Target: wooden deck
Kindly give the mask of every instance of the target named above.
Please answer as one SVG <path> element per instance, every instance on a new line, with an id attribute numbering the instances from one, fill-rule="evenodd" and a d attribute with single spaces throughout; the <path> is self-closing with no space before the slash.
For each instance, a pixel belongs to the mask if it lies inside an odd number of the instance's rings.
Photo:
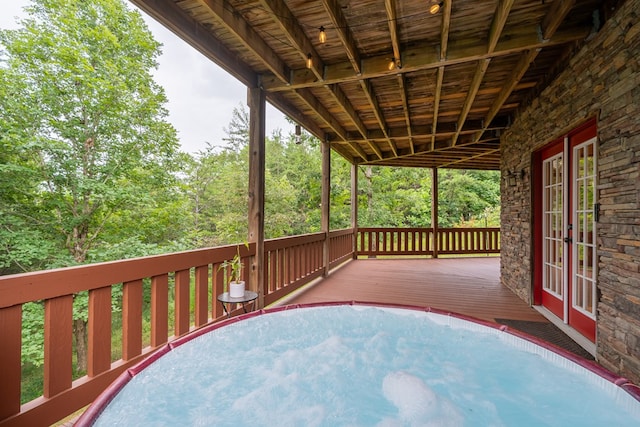
<path id="1" fill-rule="evenodd" d="M 507 288 L 500 284 L 500 257 L 479 257 L 474 258 L 422 259 L 361 259 L 349 262 L 326 278 L 309 287 L 286 301 L 286 303 L 311 303 L 329 301 L 358 301 L 427 306 L 491 321 L 498 319 L 522 320 L 548 323 L 547 319 L 521 300 Z"/>

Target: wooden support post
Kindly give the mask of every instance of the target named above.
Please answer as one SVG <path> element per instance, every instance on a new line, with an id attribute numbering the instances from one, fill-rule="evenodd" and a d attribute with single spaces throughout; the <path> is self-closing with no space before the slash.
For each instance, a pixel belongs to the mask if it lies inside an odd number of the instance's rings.
<path id="1" fill-rule="evenodd" d="M 431 223 L 433 231 L 433 259 L 438 257 L 439 244 L 438 231 L 438 170 L 434 167 L 432 170 L 432 214 Z"/>
<path id="2" fill-rule="evenodd" d="M 264 91 L 258 87 L 249 87 L 248 92 L 248 105 L 250 110 L 249 125 L 249 167 L 248 228 L 249 232 L 248 241 L 255 244 L 255 254 L 250 274 L 250 289 L 258 293 L 258 298 L 256 302 L 256 309 L 264 308 L 264 287 L 265 283 L 264 276 L 264 236 L 265 174 L 265 121 L 266 99 Z"/>
<path id="3" fill-rule="evenodd" d="M 324 269 L 323 276 L 328 276 L 330 264 L 329 249 L 330 243 L 329 239 L 330 223 L 330 196 L 331 174 L 331 162 L 330 151 L 331 151 L 329 143 L 326 141 L 321 144 L 322 158 L 322 173 L 321 218 L 321 230 L 325 235 L 325 239 L 323 247 L 323 265 Z"/>
<path id="4" fill-rule="evenodd" d="M 351 227 L 353 230 L 352 247 L 353 255 L 353 259 L 357 259 L 357 247 L 358 225 L 358 163 L 351 164 Z"/>

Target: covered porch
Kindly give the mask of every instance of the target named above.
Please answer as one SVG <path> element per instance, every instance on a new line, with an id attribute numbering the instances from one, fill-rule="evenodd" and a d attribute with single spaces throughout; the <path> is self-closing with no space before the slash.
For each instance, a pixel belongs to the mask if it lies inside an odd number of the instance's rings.
<path id="1" fill-rule="evenodd" d="M 634 56 L 638 48 L 637 0 L 613 1 L 457 1 L 433 2 L 439 9 L 427 16 L 426 1 L 363 1 L 172 1 L 132 0 L 137 5 L 247 85 L 250 111 L 249 247 L 241 249 L 249 288 L 259 293 L 258 308 L 272 304 L 356 300 L 427 306 L 489 320 L 550 324 L 530 306 L 533 286 L 532 189 L 540 179 L 531 164 L 532 152 L 593 116 L 598 116 L 599 164 L 608 173 L 601 173 L 602 221 L 597 248 L 600 264 L 598 274 L 598 362 L 630 378 L 637 378 L 640 356 L 637 343 L 638 274 L 637 197 L 638 127 L 635 118 L 638 70 Z M 225 316 L 215 298 L 223 289 L 219 265 L 236 254 L 236 245 L 0 278 L 0 426 L 50 424 L 86 405 L 120 374 L 163 345 Z M 264 240 L 265 200 L 265 105 L 267 100 L 322 141 L 322 230 L 316 234 Z M 432 228 L 390 231 L 365 229 L 358 222 L 358 168 L 363 165 L 431 168 L 434 180 Z M 502 170 L 502 230 L 441 229 L 437 223 L 437 173 L 440 168 Z M 25 404 L 20 403 L 22 305 L 42 300 L 45 312 L 44 396 Z M 352 163 L 352 226 L 345 230 L 330 230 L 331 152 Z M 71 323 L 75 293 L 89 291 L 89 356 L 87 376 L 73 380 Z M 122 350 L 113 357 L 111 343 L 113 317 L 122 317 Z M 501 252 L 501 257 L 436 259 L 440 254 L 473 255 Z M 112 291 L 122 289 L 122 307 L 112 311 Z M 421 259 L 383 259 L 389 255 L 420 255 Z M 576 86 L 575 76 L 589 68 L 582 87 Z M 622 188 L 634 197 L 620 200 L 615 190 Z M 326 29 L 330 42 L 315 40 Z M 150 319 L 142 319 L 148 300 Z M 311 288 L 302 288 L 314 280 L 322 280 Z"/>

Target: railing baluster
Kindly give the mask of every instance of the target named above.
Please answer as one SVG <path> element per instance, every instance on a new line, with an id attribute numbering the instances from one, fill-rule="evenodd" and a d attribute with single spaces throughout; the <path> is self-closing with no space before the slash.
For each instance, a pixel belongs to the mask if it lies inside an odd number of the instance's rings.
<path id="1" fill-rule="evenodd" d="M 190 303 L 190 270 L 180 270 L 175 273 L 175 335 L 178 336 L 185 334 L 189 331 L 190 319 L 190 313 L 189 309 Z"/>
<path id="2" fill-rule="evenodd" d="M 110 369 L 111 361 L 111 320 L 112 316 L 111 305 L 111 287 L 106 287 L 89 291 L 88 343 L 88 355 L 87 376 L 94 377 Z"/>
<path id="3" fill-rule="evenodd" d="M 0 338 L 3 348 L 0 352 L 0 390 L 0 421 L 20 412 L 21 368 L 21 339 L 22 317 L 22 305 L 16 305 L 6 308 L 0 308 Z"/>
<path id="4" fill-rule="evenodd" d="M 125 282 L 123 286 L 122 313 L 122 360 L 129 360 L 141 354 L 142 346 L 142 311 L 143 291 L 142 280 L 135 280 L 137 281 Z"/>
<path id="5" fill-rule="evenodd" d="M 151 346 L 155 348 L 167 342 L 168 336 L 168 278 L 167 274 L 157 276 L 153 276 L 151 280 Z"/>
<path id="6" fill-rule="evenodd" d="M 195 326 L 200 327 L 204 325 L 208 322 L 208 305 L 209 301 L 208 294 L 209 285 L 208 281 L 209 273 L 209 265 L 199 266 L 195 268 Z"/>
<path id="7" fill-rule="evenodd" d="M 44 386 L 43 393 L 44 397 L 49 398 L 67 389 L 71 388 L 72 384 L 72 336 L 73 296 L 68 295 L 45 300 L 44 347 Z"/>
<path id="8" fill-rule="evenodd" d="M 217 319 L 223 316 L 224 312 L 222 306 L 217 300 L 218 295 L 224 292 L 224 271 L 219 268 L 220 263 L 213 263 L 212 266 L 212 293 L 211 297 L 212 303 L 212 318 Z"/>

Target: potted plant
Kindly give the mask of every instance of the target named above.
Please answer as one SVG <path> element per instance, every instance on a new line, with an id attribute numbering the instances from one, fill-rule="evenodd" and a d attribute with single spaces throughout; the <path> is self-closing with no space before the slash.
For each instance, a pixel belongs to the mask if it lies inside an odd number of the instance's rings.
<path id="1" fill-rule="evenodd" d="M 224 269 L 224 285 L 226 289 L 227 282 L 229 285 L 229 297 L 234 298 L 244 297 L 245 288 L 245 281 L 241 280 L 241 274 L 243 266 L 242 260 L 240 256 L 240 250 L 238 244 L 236 254 L 233 259 L 224 261 L 219 267 L 219 269 Z M 248 247 L 248 243 L 245 243 L 245 247 Z"/>

